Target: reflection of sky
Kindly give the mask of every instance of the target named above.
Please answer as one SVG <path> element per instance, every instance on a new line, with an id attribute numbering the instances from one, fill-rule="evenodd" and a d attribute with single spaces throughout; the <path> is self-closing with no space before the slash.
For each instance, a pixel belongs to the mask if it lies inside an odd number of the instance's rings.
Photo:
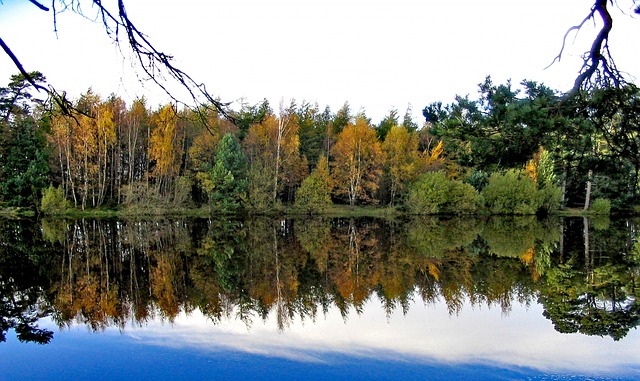
<path id="1" fill-rule="evenodd" d="M 640 370 L 640 337 L 635 329 L 619 343 L 609 338 L 592 337 L 579 334 L 568 335 L 556 333 L 550 320 L 543 318 L 541 305 L 524 306 L 516 304 L 506 317 L 499 308 L 472 308 L 467 304 L 457 316 L 450 316 L 444 304 L 424 307 L 420 302 L 413 304 L 405 316 L 399 308 L 388 318 L 379 301 L 369 301 L 360 315 L 352 311 L 344 321 L 337 309 L 330 310 L 328 316 L 320 315 L 315 322 L 295 320 L 283 332 L 279 333 L 273 312 L 266 322 L 256 318 L 250 328 L 238 320 L 227 320 L 215 326 L 199 313 L 178 316 L 171 330 L 160 324 L 150 324 L 146 327 L 126 332 L 142 341 L 159 345 L 196 347 L 214 351 L 228 349 L 301 361 L 326 361 L 327 356 L 335 353 L 376 358 L 388 356 L 395 358 L 399 356 L 408 361 L 438 361 L 450 363 L 489 363 L 504 366 L 528 367 L 547 372 L 577 372 L 617 374 L 632 364 Z"/>
<path id="2" fill-rule="evenodd" d="M 478 375 L 491 367 L 491 378 L 519 379 L 529 372 L 527 379 L 538 379 L 551 374 L 556 380 L 575 375 L 632 379 L 640 376 L 640 335 L 634 329 L 619 343 L 608 337 L 592 337 L 579 334 L 559 334 L 554 330 L 551 322 L 542 316 L 542 307 L 538 305 L 524 306 L 516 303 L 506 317 L 499 308 L 464 306 L 458 316 L 450 316 L 444 304 L 423 306 L 421 302 L 413 303 L 405 316 L 399 308 L 388 318 L 379 300 L 374 299 L 366 304 L 362 314 L 352 311 L 344 320 L 337 309 L 332 308 L 327 315 L 319 314 L 315 321 L 293 319 L 284 331 L 278 331 L 274 312 L 264 322 L 256 316 L 251 326 L 233 318 L 214 324 L 199 312 L 179 315 L 173 323 L 154 321 L 142 327 L 127 327 L 121 336 L 116 329 L 110 329 L 104 334 L 84 334 L 87 329 L 76 327 L 56 334 L 52 344 L 42 347 L 31 345 L 14 346 L 21 350 L 32 348 L 25 356 L 31 356 L 39 351 L 54 351 L 55 345 L 65 345 L 70 337 L 76 337 L 83 343 L 71 345 L 83 356 L 89 356 L 86 351 L 98 350 L 99 354 L 94 360 L 110 365 L 118 350 L 105 351 L 99 348 L 123 346 L 124 354 L 147 353 L 143 358 L 156 357 L 165 367 L 176 361 L 180 368 L 192 366 L 195 373 L 200 368 L 189 362 L 199 360 L 220 371 L 220 364 L 240 364 L 247 371 L 256 367 L 261 375 L 268 367 L 268 373 L 299 370 L 315 374 L 314 378 L 333 370 L 359 368 L 360 375 L 378 368 L 375 378 L 392 378 L 393 371 L 418 375 L 415 369 L 428 370 L 431 377 L 438 371 L 451 377 L 454 371 L 463 380 L 466 371 Z M 226 373 L 226 377 L 241 378 L 237 368 Z M 0 357 L 5 345 L 0 343 Z M 169 378 L 170 371 L 159 378 Z M 181 359 L 187 352 L 189 360 Z"/>

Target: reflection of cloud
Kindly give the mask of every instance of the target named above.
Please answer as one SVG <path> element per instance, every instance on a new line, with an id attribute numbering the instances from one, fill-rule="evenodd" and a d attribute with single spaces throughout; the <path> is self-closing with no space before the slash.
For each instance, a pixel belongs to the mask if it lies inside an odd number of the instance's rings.
<path id="1" fill-rule="evenodd" d="M 188 315 L 181 313 L 172 324 L 153 321 L 142 327 L 128 327 L 125 332 L 147 344 L 175 347 L 191 347 L 213 352 L 230 350 L 307 362 L 326 362 L 334 353 L 374 358 L 410 361 L 457 363 L 482 363 L 506 367 L 528 367 L 547 372 L 570 372 L 607 375 L 612 375 L 627 371 L 637 372 L 640 361 L 640 334 L 635 330 L 619 343 L 609 338 L 592 337 L 579 334 L 560 334 L 554 330 L 551 322 L 542 316 L 542 305 L 525 306 L 515 303 L 509 316 L 504 316 L 500 308 L 473 308 L 467 303 L 457 316 L 450 316 L 444 304 L 424 306 L 414 302 L 405 315 L 398 313 L 388 317 L 380 302 L 373 297 L 365 306 L 362 315 L 352 311 L 345 322 L 337 309 L 330 309 L 329 314 L 318 316 L 315 321 L 293 319 L 290 326 L 283 332 L 278 330 L 275 314 L 271 313 L 265 322 L 255 321 L 250 329 L 240 320 L 227 319 L 215 324 L 197 311 Z M 629 371 L 628 364 L 636 368 Z"/>

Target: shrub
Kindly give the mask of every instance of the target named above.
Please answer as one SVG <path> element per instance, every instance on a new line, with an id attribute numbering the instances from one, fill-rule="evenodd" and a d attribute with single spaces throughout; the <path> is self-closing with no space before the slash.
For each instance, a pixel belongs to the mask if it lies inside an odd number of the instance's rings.
<path id="1" fill-rule="evenodd" d="M 45 214 L 49 215 L 60 214 L 64 213 L 69 206 L 67 201 L 64 197 L 63 191 L 61 187 L 56 188 L 52 186 L 47 187 L 49 188 L 44 189 L 41 202 L 41 211 Z"/>
<path id="2" fill-rule="evenodd" d="M 510 170 L 503 174 L 495 173 L 490 176 L 488 183 L 482 193 L 486 205 L 491 213 L 496 214 L 518 214 L 523 215 L 536 213 L 541 205 L 541 200 L 538 191 L 537 186 L 532 179 L 524 174 L 520 171 Z"/>
<path id="3" fill-rule="evenodd" d="M 589 211 L 591 214 L 604 215 L 608 215 L 610 214 L 611 206 L 611 202 L 609 199 L 599 198 L 593 201 L 590 206 Z"/>
<path id="4" fill-rule="evenodd" d="M 545 213 L 548 213 L 552 211 L 557 210 L 561 207 L 562 199 L 562 192 L 559 186 L 548 184 L 538 190 L 539 204 L 539 210 Z"/>
<path id="5" fill-rule="evenodd" d="M 447 179 L 445 172 L 429 172 L 422 175 L 412 184 L 407 198 L 406 205 L 409 212 L 415 214 L 459 214 L 472 213 L 476 212 L 481 204 L 481 199 L 479 194 L 471 185 L 456 181 Z"/>
<path id="6" fill-rule="evenodd" d="M 418 214 L 435 214 L 440 213 L 442 208 L 447 200 L 448 180 L 443 172 L 429 172 L 422 175 L 412 184 L 406 203 L 408 209 L 411 213 Z"/>
<path id="7" fill-rule="evenodd" d="M 445 213 L 456 214 L 468 214 L 477 212 L 482 207 L 482 198 L 478 192 L 472 185 L 460 182 L 461 181 L 450 181 L 448 196 L 449 199 L 444 209 Z"/>

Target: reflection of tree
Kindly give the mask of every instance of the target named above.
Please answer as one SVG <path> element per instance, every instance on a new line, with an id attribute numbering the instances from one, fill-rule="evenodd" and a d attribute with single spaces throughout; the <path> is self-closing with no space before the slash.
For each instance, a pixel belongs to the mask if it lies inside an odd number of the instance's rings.
<path id="1" fill-rule="evenodd" d="M 157 304 L 163 317 L 173 319 L 179 311 L 185 296 L 185 283 L 183 260 L 184 251 L 191 248 L 188 231 L 183 223 L 172 223 L 164 221 L 129 221 L 125 222 L 77 220 L 69 225 L 64 244 L 65 249 L 59 259 L 59 280 L 52 289 L 53 303 L 57 311 L 54 317 L 61 326 L 67 325 L 74 320 L 87 325 L 94 330 L 100 330 L 112 324 L 122 328 L 131 318 L 140 323 L 146 321 L 153 310 L 152 299 Z"/>
<path id="2" fill-rule="evenodd" d="M 496 216 L 489 219 L 481 235 L 486 242 L 489 253 L 502 257 L 518 258 L 530 269 L 533 280 L 538 280 L 548 266 L 551 253 L 555 250 L 560 240 L 559 229 L 547 221 L 538 220 L 535 216 L 514 216 L 500 217 Z"/>
<path id="3" fill-rule="evenodd" d="M 53 332 L 39 328 L 37 322 L 40 318 L 49 314 L 50 310 L 42 305 L 40 297 L 47 285 L 46 275 L 40 271 L 40 265 L 36 260 L 40 257 L 36 251 L 46 246 L 39 240 L 36 224 L 20 224 L 16 221 L 0 220 L 0 342 L 6 341 L 6 334 L 10 329 L 14 330 L 20 342 L 33 342 L 46 345 L 53 337 Z"/>
<path id="4" fill-rule="evenodd" d="M 487 243 L 490 253 L 503 257 L 519 258 L 527 253 L 536 244 L 536 233 L 540 228 L 539 221 L 533 216 L 520 217 L 512 216 L 507 217 L 494 217 L 489 220 L 483 231 L 482 236 Z"/>
<path id="5" fill-rule="evenodd" d="M 239 318 L 250 326 L 254 318 L 274 318 L 279 329 L 286 329 L 294 318 L 315 320 L 319 311 L 326 313 L 333 305 L 347 318 L 349 313 L 362 311 L 366 302 L 376 298 L 390 316 L 398 307 L 405 313 L 416 296 L 428 304 L 444 300 L 451 314 L 457 314 L 468 301 L 474 306 L 497 306 L 506 314 L 514 301 L 529 303 L 537 296 L 559 331 L 606 335 L 619 339 L 638 323 L 637 290 L 640 249 L 633 246 L 635 226 L 611 224 L 611 230 L 592 230 L 589 235 L 589 250 L 584 251 L 583 221 L 566 221 L 561 255 L 556 255 L 559 228 L 553 224 L 531 221 L 487 222 L 483 220 L 423 217 L 406 221 L 388 221 L 373 219 L 315 219 L 293 220 L 263 217 L 240 220 L 219 219 L 175 221 L 104 221 L 78 220 L 60 224 L 48 222 L 45 241 L 28 241 L 16 226 L 0 230 L 11 244 L 2 245 L 0 280 L 6 280 L 10 268 L 13 281 L 2 283 L 3 332 L 19 325 L 6 306 L 27 294 L 30 301 L 45 300 L 22 309 L 22 316 L 29 324 L 48 311 L 42 306 L 52 305 L 54 320 L 63 327 L 77 321 L 97 331 L 113 324 L 123 329 L 128 321 L 143 325 L 153 314 L 170 321 L 180 313 L 198 309 L 215 322 L 225 318 Z M 26 255 L 32 247 L 42 248 L 47 255 Z M 33 259 L 52 261 L 41 268 Z M 16 257 L 7 255 L 13 252 L 24 253 Z M 507 247 L 511 236 L 514 248 Z"/>
<path id="6" fill-rule="evenodd" d="M 584 240 L 574 239 L 571 246 L 564 252 L 560 262 L 547 271 L 546 278 L 540 293 L 540 301 L 545 307 L 544 316 L 552 320 L 557 331 L 564 333 L 580 332 L 588 335 L 609 336 L 616 340 L 623 339 L 631 328 L 637 327 L 640 323 L 640 307 L 638 303 L 637 287 L 640 265 L 640 246 L 629 246 L 629 235 L 616 233 L 627 231 L 623 229 L 590 232 L 590 223 L 586 219 L 582 221 L 569 221 L 566 225 L 570 236 L 583 236 Z M 582 241 L 582 246 L 575 244 Z"/>
<path id="7" fill-rule="evenodd" d="M 481 229 L 480 220 L 463 219 L 459 218 L 448 219 L 432 217 L 419 217 L 408 222 L 405 229 L 406 243 L 404 250 L 407 259 L 414 267 L 414 273 L 417 277 L 418 290 L 424 301 L 433 303 L 437 301 L 440 295 L 444 299 L 451 313 L 455 313 L 460 310 L 466 295 L 465 290 L 471 281 L 470 268 L 474 259 L 470 255 L 468 249 L 477 237 Z"/>

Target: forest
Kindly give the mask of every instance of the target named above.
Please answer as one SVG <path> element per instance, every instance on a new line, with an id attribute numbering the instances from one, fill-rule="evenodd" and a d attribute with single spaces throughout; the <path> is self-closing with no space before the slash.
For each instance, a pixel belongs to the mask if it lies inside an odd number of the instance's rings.
<path id="1" fill-rule="evenodd" d="M 53 102 L 39 100 L 33 83 L 20 74 L 11 77 L 7 86 L 0 89 L 0 207 L 5 210 L 26 210 L 46 214 L 109 209 L 143 214 L 196 209 L 212 214 L 292 212 L 316 214 L 338 207 L 376 206 L 412 214 L 525 214 L 551 213 L 563 209 L 585 209 L 596 213 L 633 212 L 638 203 L 638 176 L 640 168 L 640 93 L 634 84 L 584 90 L 570 98 L 535 81 L 494 84 L 489 76 L 478 85 L 478 95 L 457 96 L 452 103 L 433 102 L 423 107 L 424 121 L 412 121 L 410 108 L 404 115 L 392 108 L 380 122 L 371 121 L 363 110 L 354 113 L 347 101 L 337 112 L 306 101 L 289 100 L 273 106 L 266 101 L 255 105 L 245 104 L 228 115 L 221 115 L 212 108 L 188 109 L 170 103 L 152 108 L 143 97 L 128 104 L 115 93 L 105 98 L 90 89 L 73 102 L 72 112 Z M 40 86 L 47 84 L 44 76 L 36 71 L 29 76 Z"/>

